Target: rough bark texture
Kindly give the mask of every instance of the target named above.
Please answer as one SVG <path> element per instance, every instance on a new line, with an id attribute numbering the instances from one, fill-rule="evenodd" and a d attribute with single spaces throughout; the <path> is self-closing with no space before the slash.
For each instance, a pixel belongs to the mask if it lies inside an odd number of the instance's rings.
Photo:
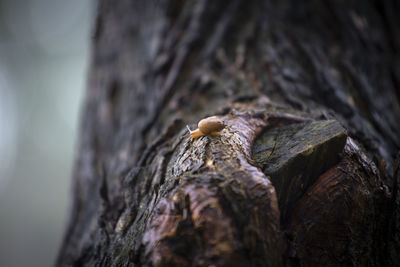
<path id="1" fill-rule="evenodd" d="M 58 266 L 390 266 L 400 265 L 398 175 L 399 162 L 394 160 L 400 148 L 400 50 L 400 7 L 398 1 L 331 0 L 327 1 L 262 0 L 258 1 L 113 0 L 100 0 L 93 42 L 93 54 L 86 101 L 84 105 L 79 146 L 73 179 L 73 198 L 68 226 L 57 262 Z M 187 123 L 193 128 L 200 119 L 216 114 L 226 125 L 219 136 L 207 136 L 192 140 L 185 127 Z"/>

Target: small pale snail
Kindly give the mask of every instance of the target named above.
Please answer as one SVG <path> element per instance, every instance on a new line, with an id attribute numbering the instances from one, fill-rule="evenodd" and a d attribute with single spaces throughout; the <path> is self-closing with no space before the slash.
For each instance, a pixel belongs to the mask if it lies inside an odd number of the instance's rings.
<path id="1" fill-rule="evenodd" d="M 189 130 L 190 134 L 193 139 L 197 138 L 201 136 L 210 135 L 220 135 L 219 131 L 226 127 L 224 121 L 216 116 L 212 116 L 207 118 L 200 120 L 198 124 L 198 128 L 195 130 L 191 131 L 188 125 L 187 128 Z"/>

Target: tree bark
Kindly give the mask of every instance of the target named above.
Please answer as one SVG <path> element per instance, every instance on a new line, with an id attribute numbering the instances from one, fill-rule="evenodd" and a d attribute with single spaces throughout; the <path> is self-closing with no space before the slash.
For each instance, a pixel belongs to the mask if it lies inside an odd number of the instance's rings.
<path id="1" fill-rule="evenodd" d="M 400 216 L 398 185 L 399 161 L 395 159 L 400 147 L 400 53 L 400 7 L 397 1 L 332 0 L 326 1 L 263 0 L 256 1 L 112 0 L 100 0 L 93 41 L 92 60 L 87 93 L 83 111 L 79 145 L 73 178 L 73 195 L 68 225 L 56 265 L 61 266 L 390 266 L 400 265 Z M 192 139 L 184 125 L 195 128 L 198 121 L 206 116 L 217 116 L 226 126 L 217 134 Z"/>

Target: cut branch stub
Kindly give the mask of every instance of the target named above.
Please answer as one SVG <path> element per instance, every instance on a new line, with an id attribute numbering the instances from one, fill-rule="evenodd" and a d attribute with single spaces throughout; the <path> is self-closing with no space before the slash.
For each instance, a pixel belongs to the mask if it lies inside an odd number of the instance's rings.
<path id="1" fill-rule="evenodd" d="M 270 176 L 273 184 L 276 189 L 280 208 L 282 222 L 285 223 L 288 215 L 293 208 L 295 204 L 306 191 L 309 186 L 311 186 L 322 173 L 337 163 L 339 159 L 339 153 L 343 151 L 347 136 L 344 128 L 336 120 L 330 120 L 326 121 L 320 121 L 299 123 L 268 129 L 257 139 L 253 147 L 253 159 L 266 175 Z"/>
<path id="2" fill-rule="evenodd" d="M 142 263 L 158 266 L 280 266 L 282 253 L 280 244 L 279 213 L 275 191 L 270 181 L 260 170 L 249 163 L 252 142 L 257 134 L 266 124 L 266 120 L 252 116 L 252 110 L 242 110 L 223 117 L 226 127 L 219 136 L 204 136 L 194 140 L 187 136 L 173 154 L 166 170 L 165 184 L 177 184 L 172 189 L 161 196 L 151 216 L 143 239 L 144 249 L 141 259 Z M 196 167 L 188 170 L 187 166 L 193 166 L 193 162 L 197 162 Z M 163 191 L 162 184 L 159 191 Z"/>

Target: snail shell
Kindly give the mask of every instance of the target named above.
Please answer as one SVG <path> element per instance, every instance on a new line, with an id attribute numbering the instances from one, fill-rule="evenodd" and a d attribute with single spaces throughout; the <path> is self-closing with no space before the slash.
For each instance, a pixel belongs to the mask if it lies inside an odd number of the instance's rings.
<path id="1" fill-rule="evenodd" d="M 200 120 L 200 122 L 198 124 L 198 129 L 203 133 L 206 135 L 210 134 L 213 132 L 217 132 L 223 129 L 225 126 L 224 121 L 219 118 L 215 116 L 213 116 Z"/>

